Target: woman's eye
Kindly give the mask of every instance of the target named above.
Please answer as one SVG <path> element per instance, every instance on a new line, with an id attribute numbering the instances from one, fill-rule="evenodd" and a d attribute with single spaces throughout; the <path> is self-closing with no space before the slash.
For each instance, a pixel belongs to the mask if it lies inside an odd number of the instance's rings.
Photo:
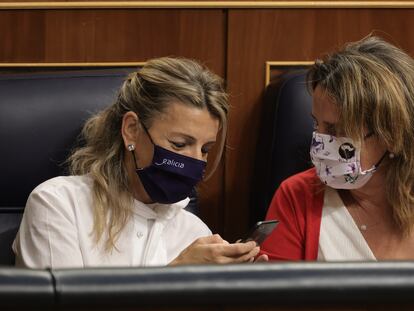
<path id="1" fill-rule="evenodd" d="M 176 148 L 180 148 L 178 149 L 183 148 L 185 147 L 185 143 L 177 142 L 170 141 L 170 143 Z"/>
<path id="2" fill-rule="evenodd" d="M 328 128 L 327 131 L 328 134 L 332 136 L 336 136 L 336 130 L 332 128 Z"/>
<path id="3" fill-rule="evenodd" d="M 209 153 L 209 149 L 205 148 L 201 149 L 202 154 L 206 155 L 207 154 Z"/>

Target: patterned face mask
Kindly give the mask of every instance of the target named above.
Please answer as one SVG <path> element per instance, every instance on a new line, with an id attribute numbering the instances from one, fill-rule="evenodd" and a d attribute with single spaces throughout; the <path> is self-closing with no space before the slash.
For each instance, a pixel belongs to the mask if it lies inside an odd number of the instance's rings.
<path id="1" fill-rule="evenodd" d="M 374 166 L 367 170 L 362 171 L 360 160 L 360 149 L 356 147 L 352 139 L 345 137 L 337 137 L 313 132 L 312 142 L 310 152 L 311 159 L 316 169 L 317 174 L 323 183 L 335 189 L 356 189 L 365 185 L 377 169 L 385 155 Z"/>

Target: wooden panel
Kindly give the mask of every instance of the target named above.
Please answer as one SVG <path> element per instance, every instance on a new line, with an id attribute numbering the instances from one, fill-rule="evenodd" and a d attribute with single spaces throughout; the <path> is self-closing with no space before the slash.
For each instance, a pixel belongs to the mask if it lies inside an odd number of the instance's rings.
<path id="1" fill-rule="evenodd" d="M 25 60 L 38 61 L 42 59 L 42 55 L 44 55 L 45 41 L 45 26 L 44 13 L 40 11 L 0 11 L 0 39 L 2 43 L 2 49 L 0 49 L 0 60 L 3 62 Z"/>
<path id="2" fill-rule="evenodd" d="M 229 10 L 228 25 L 228 60 L 227 75 L 232 107 L 229 123 L 228 149 L 226 157 L 225 170 L 226 207 L 224 220 L 225 236 L 231 239 L 239 237 L 248 229 L 249 213 L 250 185 L 255 182 L 252 178 L 261 108 L 260 98 L 265 85 L 265 61 L 300 61 L 313 60 L 323 53 L 330 51 L 348 41 L 355 41 L 367 35 L 373 30 L 414 55 L 414 38 L 407 33 L 414 27 L 414 9 L 403 10 L 363 9 L 290 9 L 282 10 L 270 9 L 268 10 Z"/>
<path id="3" fill-rule="evenodd" d="M 115 61 L 129 61 L 144 60 L 148 58 L 167 55 L 177 55 L 201 59 L 220 73 L 223 73 L 224 63 L 224 13 L 220 10 L 92 10 L 68 10 L 64 11 L 44 10 L 36 11 L 0 11 L 0 38 L 4 44 L 0 52 L 0 61 L 5 62 L 21 62 L 42 61 L 46 62 Z"/>
<path id="4" fill-rule="evenodd" d="M 29 0 L 20 0 L 16 1 L 4 0 L 0 0 L 0 9 L 66 9 L 73 8 L 82 9 L 89 8 L 100 9 L 127 8 L 131 9 L 144 8 L 194 8 L 215 9 L 219 8 L 228 9 L 238 9 L 242 8 L 255 9 L 259 8 L 263 9 L 290 8 L 414 8 L 414 1 L 410 0 L 395 1 L 381 0 L 367 0 L 363 1 L 347 0 L 342 1 L 328 0 L 289 0 L 285 1 L 269 0 L 238 0 L 222 1 L 188 0 L 178 1 L 172 0 L 154 1 L 150 0 L 132 1 L 102 0 L 103 1 L 87 0 L 70 1 L 62 0 L 47 0 L 43 1 Z"/>
<path id="5" fill-rule="evenodd" d="M 2 44 L 0 51 L 0 62 L 134 62 L 162 56 L 180 56 L 198 59 L 219 75 L 225 75 L 225 12 L 221 10 L 37 10 L 21 11 L 5 10 L 0 12 L 0 40 Z M 221 166 L 210 180 L 200 185 L 200 206 L 202 219 L 215 231 L 221 231 L 223 193 L 223 167 Z M 215 156 L 214 151 L 211 157 Z"/>

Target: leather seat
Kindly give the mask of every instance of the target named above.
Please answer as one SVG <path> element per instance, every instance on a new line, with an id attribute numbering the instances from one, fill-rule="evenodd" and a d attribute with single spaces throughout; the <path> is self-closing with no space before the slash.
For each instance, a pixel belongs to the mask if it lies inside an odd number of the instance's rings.
<path id="1" fill-rule="evenodd" d="M 26 309 L 51 310 L 55 303 L 55 289 L 52 274 L 48 271 L 8 268 L 0 268 L 0 310 L 16 310 L 17 307 L 20 310 Z"/>
<path id="2" fill-rule="evenodd" d="M 0 113 L 0 144 L 2 148 L 0 155 L 0 187 L 1 191 L 0 202 L 0 264 L 5 265 L 13 264 L 14 258 L 11 248 L 11 244 L 17 232 L 19 226 L 26 201 L 30 193 L 37 185 L 50 178 L 61 175 L 65 175 L 66 169 L 64 162 L 75 142 L 85 120 L 92 114 L 111 104 L 119 87 L 127 74 L 132 69 L 123 68 L 117 69 L 69 71 L 65 70 L 48 73 L 21 73 L 0 75 L 0 92 L 1 96 Z"/>
<path id="3" fill-rule="evenodd" d="M 116 92 L 127 73 L 125 70 L 68 71 L 57 72 L 50 74 L 45 73 L 31 74 L 20 74 L 0 76 L 0 92 L 2 99 L 0 107 L 0 143 L 3 147 L 0 156 L 1 173 L 0 184 L 3 194 L 0 198 L 0 208 L 7 207 L 24 207 L 28 196 L 35 186 L 52 177 L 64 174 L 65 170 L 63 163 L 74 143 L 85 120 L 93 113 L 112 103 Z"/>
<path id="4" fill-rule="evenodd" d="M 7 268 L 0 269 L 0 310 L 28 310 L 134 310 L 181 310 L 238 310 L 242 309 L 267 310 L 335 310 L 339 309 L 356 310 L 413 310 L 414 270 L 414 262 L 337 262 L 267 263 L 207 266 L 203 265 L 168 267 L 80 269 L 38 270 Z"/>
<path id="5" fill-rule="evenodd" d="M 338 263 L 308 262 L 304 263 L 265 263 L 209 266 L 203 265 L 168 267 L 124 268 L 56 270 L 52 271 L 55 280 L 57 300 L 63 309 L 89 309 L 130 310 L 134 308 L 150 307 L 156 309 L 163 306 L 172 309 L 184 307 L 197 309 L 201 306 L 210 310 L 236 310 L 235 306 L 257 310 L 293 310 L 292 305 L 301 310 L 316 310 L 323 305 L 325 310 L 334 310 L 348 304 L 355 307 L 348 310 L 361 310 L 361 306 L 373 305 L 382 306 L 386 303 L 392 303 L 391 310 L 400 310 L 400 304 L 413 304 L 412 293 L 414 289 L 414 262 L 372 262 L 368 263 L 356 262 Z"/>
<path id="6" fill-rule="evenodd" d="M 282 181 L 288 177 L 309 168 L 311 164 L 309 152 L 313 129 L 313 120 L 311 116 L 312 108 L 312 99 L 306 85 L 306 70 L 296 70 L 280 76 L 278 80 L 270 84 L 266 89 L 263 99 L 263 116 L 260 129 L 252 188 L 250 209 L 251 213 L 250 219 L 252 223 L 264 219 L 268 207 L 276 190 Z"/>

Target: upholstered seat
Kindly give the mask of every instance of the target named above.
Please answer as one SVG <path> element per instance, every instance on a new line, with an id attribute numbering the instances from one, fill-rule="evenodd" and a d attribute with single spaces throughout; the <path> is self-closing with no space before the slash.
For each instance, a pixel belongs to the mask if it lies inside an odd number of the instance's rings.
<path id="1" fill-rule="evenodd" d="M 30 193 L 38 184 L 52 177 L 65 174 L 65 168 L 64 161 L 73 146 L 85 120 L 93 113 L 112 103 L 115 97 L 117 90 L 130 69 L 129 68 L 116 69 L 69 71 L 65 70 L 49 73 L 21 73 L 0 75 L 0 92 L 1 96 L 0 111 L 0 143 L 1 147 L 0 158 L 0 187 L 1 191 L 0 202 L 0 264 L 12 264 L 14 259 L 10 246 L 16 234 L 27 198 Z"/>
<path id="2" fill-rule="evenodd" d="M 309 151 L 313 127 L 313 120 L 311 116 L 312 100 L 306 85 L 306 70 L 288 72 L 268 86 L 263 98 L 263 115 L 259 137 L 255 167 L 255 172 L 252 185 L 251 215 L 250 219 L 252 223 L 264 218 L 275 191 L 283 180 L 294 174 L 307 169 L 311 166 Z"/>

